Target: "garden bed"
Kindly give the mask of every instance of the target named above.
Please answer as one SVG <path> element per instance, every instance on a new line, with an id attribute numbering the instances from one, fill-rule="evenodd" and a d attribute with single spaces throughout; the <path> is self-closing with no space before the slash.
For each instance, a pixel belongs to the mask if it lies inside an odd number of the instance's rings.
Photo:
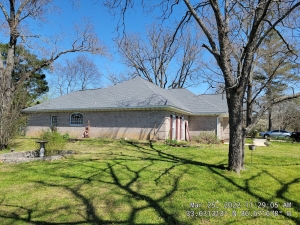
<path id="1" fill-rule="evenodd" d="M 57 160 L 62 158 L 66 155 L 74 154 L 76 152 L 72 150 L 60 150 L 53 152 L 56 155 L 51 155 L 43 157 L 39 157 L 39 150 L 32 150 L 34 151 L 29 151 L 17 152 L 7 153 L 0 155 L 0 162 L 9 163 L 19 163 L 23 162 L 38 161 L 36 160 L 43 161 L 48 161 Z"/>

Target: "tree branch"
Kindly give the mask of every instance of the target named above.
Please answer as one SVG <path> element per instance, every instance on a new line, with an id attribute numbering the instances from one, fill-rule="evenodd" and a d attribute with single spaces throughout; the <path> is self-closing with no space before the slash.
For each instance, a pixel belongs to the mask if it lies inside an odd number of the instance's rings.
<path id="1" fill-rule="evenodd" d="M 6 10 L 2 3 L 0 3 L 0 7 L 7 21 L 9 21 L 9 15 L 8 15 Z"/>
<path id="2" fill-rule="evenodd" d="M 201 18 L 200 18 L 195 10 L 191 4 L 189 0 L 184 0 L 185 3 L 191 13 L 195 19 L 198 24 L 201 28 L 206 36 L 211 46 L 212 50 L 211 52 L 212 52 L 214 56 L 219 56 L 218 47 L 217 49 L 216 43 L 215 43 L 211 34 L 203 22 Z M 217 60 L 219 59 L 217 58 L 216 58 Z"/>
<path id="3" fill-rule="evenodd" d="M 269 108 L 279 103 L 289 100 L 293 99 L 298 98 L 300 97 L 300 91 L 299 93 L 288 95 L 273 99 L 274 100 L 264 105 L 261 110 L 259 110 L 257 114 L 253 117 L 252 122 L 246 129 L 246 132 L 248 132 L 255 126 L 258 121 Z"/>
<path id="4" fill-rule="evenodd" d="M 255 48 L 258 49 L 261 44 L 267 35 L 273 30 L 274 30 L 277 25 L 281 22 L 294 10 L 298 7 L 300 6 L 300 2 L 297 3 L 288 10 L 276 21 L 271 26 L 266 32 L 265 30 L 265 33 L 258 41 Z"/>
<path id="5" fill-rule="evenodd" d="M 20 21 L 20 17 L 25 7 L 31 0 L 27 0 L 23 1 L 21 5 L 17 11 L 16 16 L 15 14 L 15 19 L 19 22 Z"/>

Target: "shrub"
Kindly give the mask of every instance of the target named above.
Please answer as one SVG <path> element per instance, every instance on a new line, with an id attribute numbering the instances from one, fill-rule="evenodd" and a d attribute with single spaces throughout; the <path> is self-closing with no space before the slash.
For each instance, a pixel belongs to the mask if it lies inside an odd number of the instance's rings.
<path id="1" fill-rule="evenodd" d="M 59 132 L 55 131 L 51 132 L 53 131 L 47 130 L 49 131 L 42 131 L 39 137 L 39 139 L 46 140 L 49 142 L 45 145 L 46 153 L 44 153 L 48 156 L 50 155 L 54 155 L 56 150 L 63 150 L 67 142 L 67 138 L 70 136 L 67 134 L 60 134 Z"/>
<path id="2" fill-rule="evenodd" d="M 170 145 L 176 145 L 177 144 L 177 140 L 176 139 L 174 140 L 170 139 L 166 139 L 165 144 Z"/>
<path id="3" fill-rule="evenodd" d="M 166 138 L 165 143 L 166 145 L 175 146 L 179 146 L 177 147 L 184 146 L 190 145 L 190 143 L 186 141 L 175 140 L 167 139 Z"/>
<path id="4" fill-rule="evenodd" d="M 253 139 L 257 137 L 259 133 L 260 132 L 256 129 L 252 129 L 249 133 L 249 136 Z"/>
<path id="5" fill-rule="evenodd" d="M 194 138 L 192 139 L 198 143 L 205 144 L 220 144 L 221 142 L 214 133 L 210 132 L 201 132 L 199 136 L 192 137 Z"/>

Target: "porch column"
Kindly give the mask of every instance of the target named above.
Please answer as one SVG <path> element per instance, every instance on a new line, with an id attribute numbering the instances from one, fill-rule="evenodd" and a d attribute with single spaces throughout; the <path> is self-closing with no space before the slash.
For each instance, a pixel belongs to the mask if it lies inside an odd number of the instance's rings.
<path id="1" fill-rule="evenodd" d="M 217 117 L 217 121 L 216 132 L 217 138 L 221 140 L 222 136 L 221 138 L 221 126 L 220 122 L 221 118 L 219 117 Z"/>
<path id="2" fill-rule="evenodd" d="M 175 140 L 176 130 L 176 118 L 175 114 L 172 114 L 172 134 L 171 139 L 174 140 Z"/>
<path id="3" fill-rule="evenodd" d="M 184 142 L 185 138 L 185 125 L 184 116 L 182 116 L 181 119 L 181 140 L 183 140 Z"/>

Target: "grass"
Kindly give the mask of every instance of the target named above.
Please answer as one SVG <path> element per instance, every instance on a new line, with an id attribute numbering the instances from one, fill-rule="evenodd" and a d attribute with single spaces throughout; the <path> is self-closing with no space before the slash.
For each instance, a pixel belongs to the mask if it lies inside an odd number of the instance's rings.
<path id="1" fill-rule="evenodd" d="M 158 143 L 149 146 L 124 141 L 120 142 L 108 140 L 89 139 L 84 141 L 67 144 L 66 149 L 77 150 L 78 154 L 57 161 L 47 162 L 34 162 L 18 164 L 0 164 L 1 175 L 0 180 L 0 224 L 144 224 L 181 224 L 185 225 L 212 224 L 283 224 L 300 224 L 300 144 L 273 142 L 270 147 L 258 147 L 252 154 L 252 165 L 251 161 L 251 153 L 247 148 L 245 159 L 246 170 L 239 175 L 225 169 L 227 165 L 228 145 L 202 145 L 201 147 L 175 148 Z M 33 139 L 20 139 L 15 142 L 14 148 L 18 151 L 31 147 Z"/>

